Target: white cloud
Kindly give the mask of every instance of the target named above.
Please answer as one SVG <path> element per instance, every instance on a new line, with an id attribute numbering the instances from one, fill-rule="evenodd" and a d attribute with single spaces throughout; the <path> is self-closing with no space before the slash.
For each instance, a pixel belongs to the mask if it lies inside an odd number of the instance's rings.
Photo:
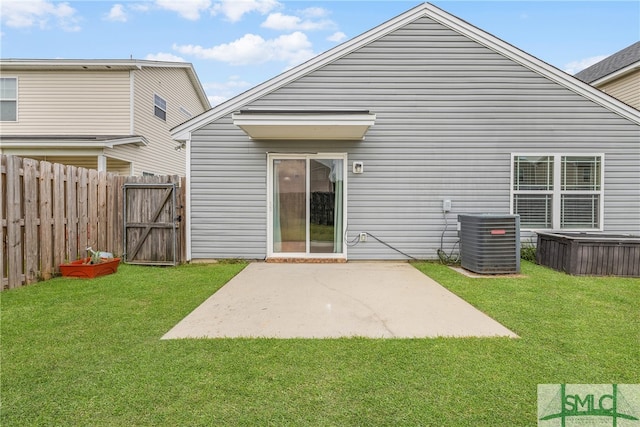
<path id="1" fill-rule="evenodd" d="M 309 7 L 299 12 L 303 16 L 311 18 L 318 18 L 327 16 L 331 13 L 329 11 L 323 8 L 317 7 Z"/>
<path id="2" fill-rule="evenodd" d="M 227 81 L 222 83 L 218 82 L 204 84 L 203 87 L 208 94 L 208 98 L 212 106 L 214 106 L 223 102 L 251 87 L 252 84 L 243 80 L 238 76 L 229 76 Z"/>
<path id="3" fill-rule="evenodd" d="M 334 33 L 328 37 L 327 38 L 328 41 L 336 42 L 337 43 L 341 42 L 347 38 L 346 34 L 342 32 L 339 31 Z"/>
<path id="4" fill-rule="evenodd" d="M 43 29 L 48 28 L 51 20 L 55 20 L 57 25 L 65 31 L 80 31 L 79 23 L 80 19 L 76 14 L 76 9 L 72 8 L 67 2 L 57 3 L 45 0 L 2 0 L 2 8 L 1 19 L 3 24 L 9 27 L 20 28 L 25 28 L 37 26 Z"/>
<path id="5" fill-rule="evenodd" d="M 279 8 L 283 5 L 276 0 L 222 0 L 213 5 L 212 12 L 213 15 L 222 14 L 231 22 L 236 22 L 242 19 L 243 15 L 253 12 L 257 12 L 261 14 L 266 14 L 275 9 Z"/>
<path id="6" fill-rule="evenodd" d="M 278 12 L 270 14 L 267 18 L 261 25 L 261 27 L 277 30 L 289 31 L 294 30 L 303 30 L 307 31 L 312 30 L 318 30 L 330 28 L 335 28 L 335 22 L 328 20 L 313 21 L 311 20 L 304 20 L 298 16 L 286 15 Z"/>
<path id="7" fill-rule="evenodd" d="M 121 22 L 127 22 L 128 18 L 127 14 L 122 4 L 115 4 L 106 16 L 105 19 L 110 21 Z"/>
<path id="8" fill-rule="evenodd" d="M 579 60 L 570 62 L 564 66 L 564 71 L 570 74 L 575 74 L 584 69 L 588 68 L 588 67 L 597 63 L 606 58 L 609 55 L 600 55 L 586 58 Z"/>
<path id="9" fill-rule="evenodd" d="M 151 9 L 149 5 L 145 3 L 133 3 L 128 5 L 129 9 L 139 12 L 147 12 Z"/>
<path id="10" fill-rule="evenodd" d="M 208 95 L 207 97 L 209 101 L 211 106 L 214 107 L 231 98 L 220 95 Z"/>
<path id="11" fill-rule="evenodd" d="M 296 32 L 280 36 L 274 39 L 266 40 L 259 35 L 247 34 L 232 42 L 215 46 L 210 48 L 205 48 L 199 45 L 173 45 L 173 49 L 184 55 L 190 55 L 205 59 L 212 59 L 228 63 L 232 65 L 239 65 L 260 64 L 272 61 L 279 61 L 286 62 L 289 66 L 298 64 L 314 56 L 311 43 L 305 34 L 300 32 Z"/>
<path id="12" fill-rule="evenodd" d="M 146 60 L 157 61 L 180 62 L 186 62 L 183 58 L 169 53 L 157 52 L 159 53 L 151 54 L 147 54 L 145 58 Z"/>
<path id="13" fill-rule="evenodd" d="M 200 19 L 200 11 L 206 11 L 211 5 L 210 0 L 182 0 L 178 1 L 174 0 L 156 0 L 156 5 L 160 8 L 176 12 L 181 16 L 186 19 L 194 21 Z"/>

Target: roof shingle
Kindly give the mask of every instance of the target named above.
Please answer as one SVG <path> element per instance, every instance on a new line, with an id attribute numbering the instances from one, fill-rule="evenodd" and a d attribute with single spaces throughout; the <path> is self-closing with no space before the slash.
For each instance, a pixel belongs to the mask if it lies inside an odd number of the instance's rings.
<path id="1" fill-rule="evenodd" d="M 597 63 L 575 74 L 575 77 L 589 84 L 636 62 L 640 61 L 640 41 L 639 41 L 617 52 Z"/>

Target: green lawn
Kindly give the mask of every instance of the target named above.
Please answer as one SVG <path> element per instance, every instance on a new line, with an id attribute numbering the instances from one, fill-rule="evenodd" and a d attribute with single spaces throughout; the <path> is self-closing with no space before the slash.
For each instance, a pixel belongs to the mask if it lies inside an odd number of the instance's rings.
<path id="1" fill-rule="evenodd" d="M 536 388 L 539 383 L 640 383 L 640 279 L 572 277 L 524 262 L 522 268 L 525 279 L 469 279 L 439 264 L 419 263 L 415 266 L 516 332 L 522 338 L 424 339 L 344 339 L 330 340 L 216 339 L 160 341 L 162 335 L 241 269 L 245 264 L 186 265 L 174 269 L 122 265 L 117 274 L 89 281 L 61 278 L 1 293 L 1 426 L 100 426 L 337 425 L 530 426 L 536 424 Z"/>

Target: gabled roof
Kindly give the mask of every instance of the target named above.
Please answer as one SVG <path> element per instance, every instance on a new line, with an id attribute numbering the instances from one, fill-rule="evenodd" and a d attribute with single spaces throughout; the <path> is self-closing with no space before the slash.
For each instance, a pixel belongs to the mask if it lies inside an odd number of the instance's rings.
<path id="1" fill-rule="evenodd" d="M 362 47 L 422 17 L 427 17 L 502 55 L 578 94 L 640 125 L 640 112 L 612 97 L 488 33 L 456 17 L 429 3 L 423 3 L 380 25 L 261 84 L 195 117 L 172 129 L 172 137 L 177 141 L 188 141 L 192 132 L 225 115 L 235 112 L 249 103 Z"/>
<path id="2" fill-rule="evenodd" d="M 594 85 L 619 77 L 626 73 L 640 68 L 640 41 L 639 41 L 619 51 L 597 63 L 575 74 L 575 77 L 587 83 Z"/>
<path id="3" fill-rule="evenodd" d="M 195 89 L 200 100 L 206 109 L 211 108 L 209 100 L 191 63 L 162 61 L 138 60 L 134 59 L 128 60 L 106 59 L 10 59 L 0 59 L 0 70 L 3 72 L 9 71 L 30 70 L 133 70 L 145 68 L 180 68 L 186 71 L 190 81 Z"/>

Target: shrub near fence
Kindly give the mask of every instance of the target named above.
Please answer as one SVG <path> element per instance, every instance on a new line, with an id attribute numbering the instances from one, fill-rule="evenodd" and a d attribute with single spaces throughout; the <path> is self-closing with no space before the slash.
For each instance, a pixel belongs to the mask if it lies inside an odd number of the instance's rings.
<path id="1" fill-rule="evenodd" d="M 104 172 L 11 156 L 2 155 L 0 181 L 0 240 L 2 244 L 2 253 L 0 257 L 0 289 L 15 288 L 41 280 L 45 280 L 59 274 L 59 264 L 86 256 L 88 247 L 120 256 L 123 252 L 123 200 L 122 187 L 125 182 L 168 182 L 180 178 L 174 177 L 126 177 Z M 180 254 L 185 253 L 181 246 Z"/>

